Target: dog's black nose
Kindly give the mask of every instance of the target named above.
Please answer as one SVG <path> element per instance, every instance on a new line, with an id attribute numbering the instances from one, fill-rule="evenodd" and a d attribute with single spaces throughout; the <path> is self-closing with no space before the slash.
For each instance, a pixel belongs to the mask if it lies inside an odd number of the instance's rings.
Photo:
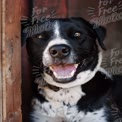
<path id="1" fill-rule="evenodd" d="M 54 58 L 64 58 L 70 54 L 70 47 L 66 45 L 62 44 L 63 45 L 55 45 L 51 47 L 50 47 L 49 51 L 51 56 Z"/>

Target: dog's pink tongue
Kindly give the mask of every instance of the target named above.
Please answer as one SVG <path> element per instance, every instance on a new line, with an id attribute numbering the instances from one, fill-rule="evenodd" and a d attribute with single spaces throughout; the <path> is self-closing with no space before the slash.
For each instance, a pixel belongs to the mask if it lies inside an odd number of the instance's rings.
<path id="1" fill-rule="evenodd" d="M 61 65 L 58 65 L 52 66 L 53 72 L 54 72 L 60 77 L 61 75 L 61 77 L 65 76 L 63 77 L 67 76 L 71 76 L 71 72 L 74 71 L 75 73 L 76 69 L 75 67 L 72 63 L 72 65 L 63 65 L 65 66 Z"/>

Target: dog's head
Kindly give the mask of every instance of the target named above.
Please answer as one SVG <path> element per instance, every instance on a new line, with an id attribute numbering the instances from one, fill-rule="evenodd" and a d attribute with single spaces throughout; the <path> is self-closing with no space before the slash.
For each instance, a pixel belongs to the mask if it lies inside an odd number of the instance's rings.
<path id="1" fill-rule="evenodd" d="M 67 19 L 51 19 L 47 22 L 46 22 L 41 25 L 48 25 L 45 23 L 51 24 L 50 28 L 48 29 L 44 29 L 37 34 L 35 34 L 27 39 L 27 48 L 30 59 L 32 63 L 32 65 L 39 66 L 40 68 L 40 72 L 45 81 L 50 84 L 56 86 L 64 88 L 72 87 L 74 86 L 83 84 L 89 81 L 95 74 L 98 70 L 100 66 L 101 62 L 101 55 L 99 52 L 98 47 L 98 43 L 103 49 L 105 48 L 103 42 L 106 33 L 104 28 L 100 27 L 98 27 L 94 29 L 92 25 L 85 20 L 81 18 L 71 18 Z"/>

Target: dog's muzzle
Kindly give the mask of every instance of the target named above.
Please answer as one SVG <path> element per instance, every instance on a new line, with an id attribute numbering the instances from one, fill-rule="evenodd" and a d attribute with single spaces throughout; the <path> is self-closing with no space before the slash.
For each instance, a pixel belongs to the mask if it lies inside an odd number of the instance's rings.
<path id="1" fill-rule="evenodd" d="M 55 45 L 51 46 L 48 50 L 49 54 L 53 61 L 53 62 L 49 67 L 49 68 L 52 73 L 51 74 L 53 75 L 51 75 L 56 82 L 65 83 L 69 82 L 74 79 L 74 75 L 76 71 L 78 65 L 76 64 L 74 64 L 73 60 L 71 58 L 72 51 L 71 47 L 65 44 L 58 44 L 60 45 Z"/>

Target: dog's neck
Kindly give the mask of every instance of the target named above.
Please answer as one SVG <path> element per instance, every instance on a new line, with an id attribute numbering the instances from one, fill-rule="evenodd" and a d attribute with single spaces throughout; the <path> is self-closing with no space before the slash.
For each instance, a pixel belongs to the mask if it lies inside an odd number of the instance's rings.
<path id="1" fill-rule="evenodd" d="M 54 91 L 57 92 L 61 89 L 62 89 L 62 88 L 49 84 L 43 79 L 40 77 L 38 78 L 36 78 L 34 82 L 38 84 L 38 88 L 40 89 L 44 89 L 45 87 Z"/>
<path id="2" fill-rule="evenodd" d="M 69 88 L 61 88 L 51 85 L 48 84 L 44 86 L 38 85 L 39 93 L 40 94 L 44 96 L 45 96 L 46 99 L 51 102 L 56 103 L 62 106 L 63 104 L 63 106 L 67 105 L 65 106 L 69 105 L 71 106 L 76 104 L 80 98 L 84 96 L 86 94 L 82 91 L 82 87 L 80 85 L 78 86 L 73 87 Z"/>
<path id="3" fill-rule="evenodd" d="M 46 87 L 56 92 L 57 92 L 61 89 L 63 88 L 59 88 L 59 87 L 48 84 L 47 83 Z M 44 85 L 44 87 L 45 87 L 45 86 Z"/>

